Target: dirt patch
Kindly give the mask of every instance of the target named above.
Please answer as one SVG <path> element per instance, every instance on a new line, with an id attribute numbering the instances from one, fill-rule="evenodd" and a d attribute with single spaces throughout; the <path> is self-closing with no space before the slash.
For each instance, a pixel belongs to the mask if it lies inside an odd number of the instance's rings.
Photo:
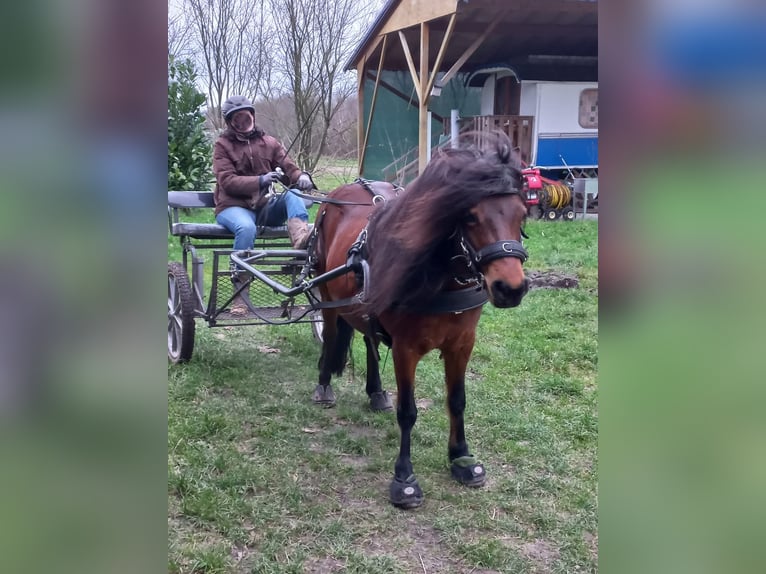
<path id="1" fill-rule="evenodd" d="M 519 549 L 521 553 L 538 567 L 542 572 L 548 572 L 553 562 L 559 558 L 559 551 L 550 543 L 544 540 L 536 539 L 536 540 L 522 544 Z"/>
<path id="2" fill-rule="evenodd" d="M 435 405 L 433 399 L 424 397 L 422 398 L 416 399 L 416 405 L 418 409 L 425 410 Z M 388 392 L 394 405 L 396 405 L 397 397 L 397 391 L 393 390 Z"/>
<path id="3" fill-rule="evenodd" d="M 579 280 L 576 276 L 559 272 L 551 271 L 533 271 L 526 272 L 526 276 L 530 283 L 530 289 L 541 288 L 553 289 L 560 288 L 575 288 L 579 286 Z"/>
<path id="4" fill-rule="evenodd" d="M 345 568 L 345 562 L 329 557 L 315 558 L 317 557 L 310 557 L 303 563 L 303 570 L 305 574 L 321 574 L 339 572 L 343 571 Z"/>
<path id="5" fill-rule="evenodd" d="M 517 538 L 508 538 L 501 539 L 502 543 L 511 548 L 530 562 L 533 567 L 533 572 L 547 573 L 552 571 L 553 563 L 558 559 L 560 554 L 558 548 L 546 540 L 541 539 L 525 542 Z"/>
<path id="6" fill-rule="evenodd" d="M 588 548 L 590 556 L 595 562 L 598 558 L 598 533 L 594 534 L 589 531 L 583 531 L 583 538 Z"/>
<path id="7" fill-rule="evenodd" d="M 432 399 L 427 398 L 423 398 L 421 399 L 417 399 L 416 401 L 416 405 L 418 409 L 423 410 L 427 409 L 433 406 L 434 402 Z"/>
<path id="8" fill-rule="evenodd" d="M 233 564 L 237 565 L 250 554 L 250 550 L 246 547 L 234 545 L 230 550 L 230 554 Z"/>
<path id="9" fill-rule="evenodd" d="M 372 439 L 378 437 L 380 431 L 374 427 L 370 426 L 359 425 L 348 420 L 341 418 L 333 411 L 330 416 L 336 426 L 344 428 L 352 438 L 359 438 Z"/>
<path id="10" fill-rule="evenodd" d="M 365 472 L 363 478 L 353 483 L 339 483 L 333 486 L 315 487 L 312 498 L 320 501 L 331 508 L 341 507 L 344 520 L 351 524 L 367 525 L 373 532 L 377 530 L 376 521 L 390 510 L 386 499 L 389 480 L 388 474 L 377 474 Z"/>
<path id="11" fill-rule="evenodd" d="M 358 469 L 364 469 L 368 466 L 369 462 L 369 458 L 364 456 L 345 455 L 341 455 L 339 459 L 342 463 L 353 468 Z"/>
<path id="12" fill-rule="evenodd" d="M 350 436 L 356 439 L 378 439 L 379 437 L 380 431 L 374 427 L 368 426 L 361 426 L 352 424 L 345 427 L 347 431 Z"/>
<path id="13" fill-rule="evenodd" d="M 476 574 L 480 571 L 469 568 L 464 564 L 451 558 L 449 550 L 442 542 L 438 533 L 433 528 L 419 524 L 417 516 L 412 516 L 406 519 L 406 524 L 400 532 L 401 536 L 392 539 L 384 536 L 378 539 L 369 540 L 365 545 L 364 551 L 372 555 L 387 555 L 395 558 L 405 571 L 414 573 L 423 572 L 430 574 L 466 574 L 471 571 Z"/>

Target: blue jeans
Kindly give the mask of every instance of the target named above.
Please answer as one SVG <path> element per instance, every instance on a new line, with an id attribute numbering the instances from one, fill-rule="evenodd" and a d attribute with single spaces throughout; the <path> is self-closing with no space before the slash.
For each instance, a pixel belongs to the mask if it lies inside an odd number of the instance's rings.
<path id="1" fill-rule="evenodd" d="M 270 199 L 268 203 L 260 212 L 259 216 L 261 220 L 257 222 L 256 213 L 251 210 L 240 207 L 228 207 L 216 216 L 216 222 L 225 227 L 235 235 L 233 250 L 244 250 L 252 248 L 256 237 L 257 225 L 274 226 L 283 226 L 288 219 L 295 217 L 308 222 L 308 214 L 303 199 L 292 193 L 285 192 L 280 195 Z"/>

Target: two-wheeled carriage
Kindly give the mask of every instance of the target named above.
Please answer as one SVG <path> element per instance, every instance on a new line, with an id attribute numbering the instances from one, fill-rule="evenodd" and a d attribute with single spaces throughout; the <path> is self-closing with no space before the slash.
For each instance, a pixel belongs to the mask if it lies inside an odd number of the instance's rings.
<path id="1" fill-rule="evenodd" d="M 212 212 L 214 207 L 213 192 L 185 191 L 169 191 L 168 196 L 168 213 L 170 234 L 179 239 L 182 250 L 182 262 L 168 262 L 168 358 L 175 363 L 189 361 L 194 347 L 196 319 L 202 319 L 211 327 L 300 323 L 309 323 L 316 337 L 321 340 L 322 316 L 311 304 L 312 296 L 305 284 L 295 289 L 308 274 L 306 250 L 294 250 L 291 244 L 286 227 L 259 227 L 253 250 L 243 255 L 256 258 L 259 277 L 244 271 L 232 271 L 231 262 L 233 234 L 217 223 L 201 223 L 193 221 L 192 213 Z M 232 304 L 235 298 L 248 289 L 247 313 L 234 313 Z M 202 251 L 211 254 L 213 264 L 206 266 Z M 286 293 L 285 284 L 291 287 Z"/>

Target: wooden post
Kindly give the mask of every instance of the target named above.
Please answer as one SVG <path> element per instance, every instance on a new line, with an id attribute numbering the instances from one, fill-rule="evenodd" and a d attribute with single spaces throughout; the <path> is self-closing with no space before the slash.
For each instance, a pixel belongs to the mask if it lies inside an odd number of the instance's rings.
<path id="1" fill-rule="evenodd" d="M 377 99 L 378 89 L 379 86 L 386 49 L 388 36 L 384 36 L 379 62 L 370 107 L 369 114 L 362 144 L 362 153 L 360 154 L 359 169 L 359 175 L 361 178 L 366 154 L 367 145 L 369 138 L 374 111 Z"/>
<path id="2" fill-rule="evenodd" d="M 429 76 L 428 62 L 429 54 L 429 42 L 430 30 L 428 22 L 421 22 L 420 58 L 419 81 L 420 86 L 419 91 L 420 96 L 419 103 L 419 165 L 418 174 L 422 174 L 428 162 L 428 148 L 431 144 L 428 140 L 428 121 L 427 108 L 430 95 L 427 91 Z"/>
<path id="3" fill-rule="evenodd" d="M 357 138 L 358 142 L 358 176 L 361 177 L 365 153 L 365 148 L 364 143 L 365 139 L 364 128 L 364 122 L 361 121 L 364 116 L 364 88 L 365 76 L 364 71 L 366 58 L 361 58 L 357 66 L 357 72 L 358 92 L 357 96 L 358 104 Z"/>

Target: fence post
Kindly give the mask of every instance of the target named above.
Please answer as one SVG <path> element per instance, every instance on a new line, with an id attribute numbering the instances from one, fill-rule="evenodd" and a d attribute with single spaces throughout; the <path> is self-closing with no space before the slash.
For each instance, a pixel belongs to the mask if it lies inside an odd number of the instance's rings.
<path id="1" fill-rule="evenodd" d="M 459 147 L 458 121 L 459 115 L 457 109 L 452 109 L 450 115 L 450 125 L 451 143 L 451 147 L 455 149 Z"/>
<path id="2" fill-rule="evenodd" d="M 432 112 L 428 110 L 427 115 L 427 159 L 427 163 L 430 162 L 432 155 Z"/>

